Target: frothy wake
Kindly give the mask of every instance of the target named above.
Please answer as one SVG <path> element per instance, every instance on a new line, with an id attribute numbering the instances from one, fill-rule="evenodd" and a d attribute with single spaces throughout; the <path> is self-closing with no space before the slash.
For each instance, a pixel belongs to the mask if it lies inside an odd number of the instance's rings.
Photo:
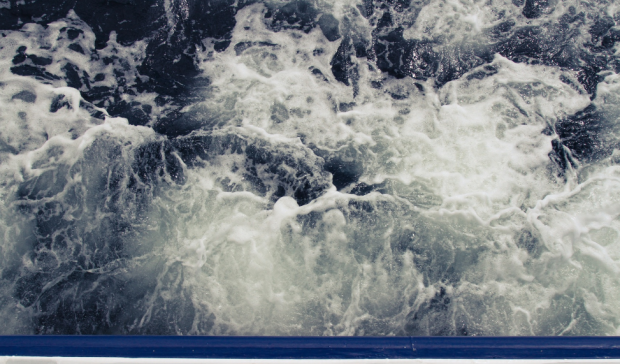
<path id="1" fill-rule="evenodd" d="M 6 21 L 0 34 L 0 196 L 0 270 L 0 312 L 3 334 L 388 335 L 618 335 L 620 311 L 620 153 L 617 121 L 620 114 L 620 85 L 615 41 L 620 40 L 615 4 L 565 1 L 428 1 L 246 2 L 165 0 L 148 6 L 141 1 L 106 4 L 98 17 L 80 5 L 0 2 Z M 35 4 L 47 15 L 35 16 Z M 148 20 L 143 30 L 135 25 Z"/>

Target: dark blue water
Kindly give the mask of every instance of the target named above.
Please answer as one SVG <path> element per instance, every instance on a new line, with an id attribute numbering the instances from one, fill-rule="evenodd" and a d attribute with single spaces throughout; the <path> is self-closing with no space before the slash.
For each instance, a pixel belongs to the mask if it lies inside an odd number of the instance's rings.
<path id="1" fill-rule="evenodd" d="M 3 334 L 355 335 L 618 335 L 620 311 L 620 193 L 619 144 L 620 88 L 618 47 L 620 14 L 616 2 L 429 0 L 247 1 L 169 0 L 0 0 L 0 312 Z"/>

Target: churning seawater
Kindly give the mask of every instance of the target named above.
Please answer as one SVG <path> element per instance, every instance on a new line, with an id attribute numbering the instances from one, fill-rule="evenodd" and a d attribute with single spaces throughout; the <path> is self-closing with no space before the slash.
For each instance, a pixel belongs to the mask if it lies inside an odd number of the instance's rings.
<path id="1" fill-rule="evenodd" d="M 372 335 L 620 335 L 620 55 L 620 2 L 604 0 L 268 0 L 262 1 L 203 0 L 0 0 L 0 75 L 0 334 Z"/>

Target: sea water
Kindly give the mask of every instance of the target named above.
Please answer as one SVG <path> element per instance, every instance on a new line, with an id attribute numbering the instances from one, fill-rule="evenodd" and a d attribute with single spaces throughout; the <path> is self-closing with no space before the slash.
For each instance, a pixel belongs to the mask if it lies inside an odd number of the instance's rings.
<path id="1" fill-rule="evenodd" d="M 0 334 L 345 335 L 620 335 L 620 78 L 619 74 L 620 4 L 605 0 L 337 0 L 249 1 L 183 0 L 80 2 L 0 0 L 0 6 L 0 140 Z"/>

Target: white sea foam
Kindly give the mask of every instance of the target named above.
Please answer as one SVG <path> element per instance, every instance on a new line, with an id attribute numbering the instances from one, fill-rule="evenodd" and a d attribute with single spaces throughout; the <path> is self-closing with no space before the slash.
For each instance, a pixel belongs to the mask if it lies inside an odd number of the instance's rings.
<path id="1" fill-rule="evenodd" d="M 602 143 L 614 152 L 599 161 L 571 165 L 562 173 L 549 157 L 555 124 L 591 104 L 588 94 L 578 85 L 575 71 L 540 65 L 518 64 L 495 54 L 493 61 L 437 88 L 432 80 L 396 79 L 380 74 L 368 59 L 352 57 L 358 68 L 357 91 L 335 80 L 329 63 L 340 42 L 329 42 L 318 27 L 307 33 L 291 29 L 274 32 L 266 26 L 264 3 L 240 9 L 230 47 L 219 53 L 207 48 L 200 56 L 202 73 L 212 81 L 202 101 L 187 106 L 181 111 L 204 116 L 201 127 L 178 143 L 212 143 L 188 165 L 179 151 L 171 154 L 184 176 L 184 183 L 175 183 L 161 148 L 150 152 L 156 162 L 141 161 L 137 150 L 166 142 L 150 129 L 107 116 L 105 110 L 87 106 L 79 92 L 62 81 L 39 81 L 6 72 L 19 45 L 28 44 L 28 53 L 52 58 L 51 72 L 69 60 L 92 74 L 110 74 L 113 69 L 84 55 L 64 53 L 57 32 L 69 22 L 85 31 L 79 40 L 84 49 L 94 49 L 94 35 L 74 14 L 45 28 L 31 24 L 3 39 L 0 96 L 2 203 L 0 210 L 3 280 L 0 289 L 4 333 L 31 332 L 30 320 L 41 314 L 43 295 L 71 291 L 79 302 L 97 289 L 118 324 L 111 324 L 118 332 L 241 335 L 615 335 L 620 332 L 620 281 L 620 179 L 617 123 L 620 88 L 617 74 L 607 73 L 594 102 L 603 116 L 605 132 Z M 476 2 L 439 0 L 421 7 L 416 24 L 405 31 L 406 38 L 419 40 L 445 38 L 448 46 L 468 41 L 501 20 L 497 11 L 509 5 L 488 6 Z M 359 165 L 358 181 L 337 191 L 328 175 L 318 172 L 330 158 Z M 351 27 L 340 31 L 370 35 L 370 26 L 349 1 L 324 4 L 344 25 L 348 16 Z M 135 70 L 145 46 L 144 42 L 125 49 L 111 41 L 105 51 L 127 63 L 127 77 L 140 77 Z M 330 185 L 302 207 L 291 192 L 302 168 L 309 183 Z M 101 273 L 103 278 L 86 293 L 78 288 L 56 291 L 72 274 Z M 68 106 L 51 113 L 50 105 L 58 95 L 64 95 Z M 253 148 L 266 162 L 248 164 L 248 146 Z M 55 273 L 42 287 L 24 281 Z M 55 220 L 57 228 L 43 244 L 37 241 Z M 154 94 L 141 94 L 130 99 L 153 104 Z M 290 181 L 284 197 L 274 194 L 284 181 Z M 360 182 L 374 191 L 355 194 Z M 59 306 L 61 301 L 46 298 L 46 308 Z M 105 86 L 116 87 L 112 77 L 104 78 Z M 371 81 L 382 81 L 382 88 L 371 88 Z M 104 114 L 100 119 L 91 116 L 94 109 Z M 414 16 L 408 10 L 393 16 Z M 19 289 L 36 292 L 32 298 Z"/>

